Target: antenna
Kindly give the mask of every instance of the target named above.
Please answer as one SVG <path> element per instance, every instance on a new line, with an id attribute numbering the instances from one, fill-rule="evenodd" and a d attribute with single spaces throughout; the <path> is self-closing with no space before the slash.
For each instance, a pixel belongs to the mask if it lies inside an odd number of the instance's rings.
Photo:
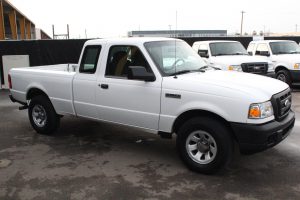
<path id="1" fill-rule="evenodd" d="M 174 61 L 175 67 L 175 74 L 174 78 L 177 78 L 176 71 L 177 73 L 177 62 L 176 64 L 177 60 L 177 53 L 176 44 L 177 40 L 176 42 L 177 34 L 177 9 L 176 11 L 176 15 L 175 28 L 174 32 L 175 42 L 175 63 Z"/>

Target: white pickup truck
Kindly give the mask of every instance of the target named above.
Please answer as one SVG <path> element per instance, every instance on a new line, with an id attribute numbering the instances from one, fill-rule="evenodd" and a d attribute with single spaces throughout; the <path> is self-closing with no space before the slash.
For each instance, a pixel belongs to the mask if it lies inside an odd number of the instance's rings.
<path id="1" fill-rule="evenodd" d="M 281 81 L 251 74 L 221 71 L 208 67 L 187 43 L 177 39 L 155 38 L 124 38 L 120 39 L 106 39 L 86 41 L 78 65 L 59 65 L 12 69 L 9 74 L 10 97 L 13 102 L 17 102 L 23 105 L 20 109 L 28 109 L 29 118 L 32 126 L 38 133 L 49 134 L 57 130 L 62 115 L 70 115 L 146 129 L 165 138 L 171 138 L 174 132 L 177 136 L 177 147 L 182 160 L 190 169 L 203 173 L 212 173 L 227 163 L 233 155 L 234 143 L 238 143 L 241 152 L 255 152 L 264 150 L 277 144 L 287 137 L 294 125 L 295 115 L 291 108 L 291 94 L 289 86 Z"/>
<path id="2" fill-rule="evenodd" d="M 261 56 L 268 59 L 269 61 L 273 62 L 275 66 L 276 78 L 290 85 L 294 83 L 300 83 L 300 46 L 296 42 L 287 40 L 264 40 L 260 41 L 252 41 L 248 46 L 247 50 L 250 55 L 257 56 Z"/>
<path id="3" fill-rule="evenodd" d="M 192 48 L 206 61 L 208 65 L 218 68 L 222 70 L 235 71 L 258 74 L 274 78 L 275 77 L 274 66 L 272 62 L 267 59 L 260 56 L 256 56 L 254 57 L 249 55 L 244 47 L 240 42 L 236 41 L 229 41 L 218 40 L 214 41 L 200 41 L 194 42 Z"/>

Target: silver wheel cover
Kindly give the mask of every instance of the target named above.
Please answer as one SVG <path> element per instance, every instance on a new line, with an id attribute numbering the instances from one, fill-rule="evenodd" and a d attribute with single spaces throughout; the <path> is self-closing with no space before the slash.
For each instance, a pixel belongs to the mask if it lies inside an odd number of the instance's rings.
<path id="1" fill-rule="evenodd" d="M 45 126 L 47 121 L 47 114 L 43 106 L 39 105 L 35 105 L 32 110 L 32 118 L 36 126 L 40 127 L 41 128 Z"/>
<path id="2" fill-rule="evenodd" d="M 217 154 L 217 147 L 216 143 L 214 139 L 208 132 L 200 130 L 198 130 L 193 132 L 187 137 L 186 142 L 186 150 L 190 158 L 197 163 L 202 164 L 207 164 L 213 161 L 215 158 Z"/>

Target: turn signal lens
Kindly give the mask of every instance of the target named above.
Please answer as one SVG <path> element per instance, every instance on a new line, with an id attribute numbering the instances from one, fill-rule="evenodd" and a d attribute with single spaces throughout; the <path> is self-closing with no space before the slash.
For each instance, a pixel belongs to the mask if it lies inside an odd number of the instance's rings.
<path id="1" fill-rule="evenodd" d="M 234 67 L 233 66 L 229 66 L 228 69 L 228 70 L 232 70 L 230 71 L 234 70 Z"/>
<path id="2" fill-rule="evenodd" d="M 252 106 L 249 111 L 249 118 L 260 118 L 261 114 L 261 113 L 260 109 L 258 105 L 254 106 Z"/>
<path id="3" fill-rule="evenodd" d="M 298 63 L 297 62 L 294 66 L 294 69 L 299 69 L 300 64 Z"/>

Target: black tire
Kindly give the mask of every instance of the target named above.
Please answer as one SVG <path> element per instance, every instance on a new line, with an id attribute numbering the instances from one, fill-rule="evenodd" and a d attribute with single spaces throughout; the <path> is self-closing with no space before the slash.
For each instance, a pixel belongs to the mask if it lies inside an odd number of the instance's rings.
<path id="1" fill-rule="evenodd" d="M 282 69 L 283 70 L 279 70 L 276 74 L 276 79 L 280 80 L 286 83 L 290 86 L 291 86 L 291 77 L 289 71 Z"/>
<path id="2" fill-rule="evenodd" d="M 190 170 L 206 174 L 211 174 L 216 172 L 220 169 L 228 164 L 232 160 L 234 146 L 233 139 L 227 127 L 217 120 L 209 117 L 195 117 L 185 122 L 180 128 L 177 135 L 177 149 L 182 160 L 187 166 Z M 193 151 L 189 151 L 187 145 L 195 145 L 189 142 L 194 142 L 189 139 L 189 137 L 198 132 L 202 134 L 203 133 L 205 137 L 209 135 L 214 139 L 208 139 L 209 143 L 209 150 L 205 149 L 204 152 L 202 147 L 201 149 L 202 142 L 199 147 L 200 140 L 196 143 L 197 149 Z M 198 152 L 203 153 L 206 151 L 208 151 L 208 153 L 211 158 L 208 163 L 202 163 L 203 155 L 198 162 L 194 160 L 196 157 L 192 158 L 192 154 L 195 153 L 195 156 Z M 216 145 L 216 149 L 213 155 L 211 148 Z M 204 155 L 205 160 L 208 155 Z M 199 135 L 199 139 L 203 136 Z"/>
<path id="3" fill-rule="evenodd" d="M 28 112 L 29 119 L 32 126 L 36 131 L 37 133 L 44 134 L 48 135 L 54 133 L 58 128 L 60 123 L 60 119 L 59 115 L 57 115 L 51 102 L 46 96 L 40 95 L 32 98 L 29 105 Z M 42 118 L 44 120 L 40 120 L 41 118 L 36 121 L 36 117 L 33 116 L 33 111 L 35 115 L 36 114 L 36 110 L 44 110 L 40 112 L 39 112 L 38 116 L 44 116 Z M 40 121 L 41 123 L 37 122 Z"/>

